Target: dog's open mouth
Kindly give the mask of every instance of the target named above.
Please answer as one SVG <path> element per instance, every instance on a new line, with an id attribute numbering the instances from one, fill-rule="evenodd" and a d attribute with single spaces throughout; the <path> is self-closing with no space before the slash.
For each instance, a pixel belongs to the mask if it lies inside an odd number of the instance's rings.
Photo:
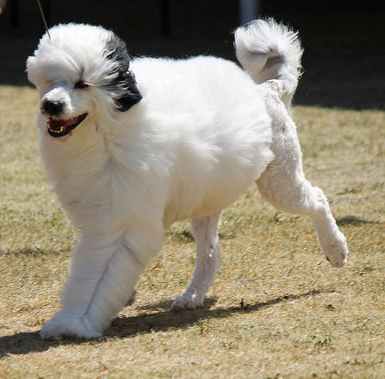
<path id="1" fill-rule="evenodd" d="M 49 118 L 48 123 L 48 132 L 50 136 L 55 138 L 62 137 L 68 134 L 79 125 L 80 125 L 82 121 L 86 118 L 88 114 L 86 113 L 80 115 L 73 118 L 67 119 L 59 119 Z"/>

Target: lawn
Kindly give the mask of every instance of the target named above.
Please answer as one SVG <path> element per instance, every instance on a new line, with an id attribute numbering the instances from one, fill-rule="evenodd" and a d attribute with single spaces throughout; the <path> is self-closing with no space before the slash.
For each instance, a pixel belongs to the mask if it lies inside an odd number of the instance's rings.
<path id="1" fill-rule="evenodd" d="M 337 220 L 349 241 L 351 257 L 347 266 L 342 269 L 332 268 L 321 255 L 310 220 L 279 212 L 260 198 L 254 187 L 223 213 L 221 225 L 222 265 L 204 309 L 174 313 L 168 310 L 171 299 L 185 287 L 193 269 L 194 247 L 187 222 L 174 225 L 168 234 L 162 251 L 148 268 L 139 283 L 136 303 L 119 314 L 103 338 L 92 341 L 65 339 L 57 341 L 41 341 L 38 332 L 42 325 L 57 309 L 60 290 L 66 277 L 73 237 L 71 226 L 60 210 L 53 194 L 49 192 L 39 159 L 34 122 L 34 110 L 37 104 L 37 95 L 31 88 L 2 86 L 0 92 L 0 378 L 267 378 L 385 378 L 385 111 L 360 111 L 300 106 L 293 108 L 304 152 L 305 171 L 310 180 L 324 189 L 330 200 Z"/>

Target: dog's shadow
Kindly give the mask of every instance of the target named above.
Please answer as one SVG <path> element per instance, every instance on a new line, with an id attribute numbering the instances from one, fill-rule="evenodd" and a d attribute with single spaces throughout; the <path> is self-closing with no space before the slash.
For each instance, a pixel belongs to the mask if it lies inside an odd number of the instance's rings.
<path id="1" fill-rule="evenodd" d="M 165 309 L 169 309 L 170 302 L 166 301 L 141 307 L 137 309 L 147 311 L 156 309 L 155 313 L 145 313 L 130 317 L 126 316 L 120 316 L 113 321 L 111 327 L 106 331 L 105 337 L 95 340 L 100 343 L 109 338 L 124 338 L 133 337 L 141 334 L 161 331 L 165 331 L 176 328 L 183 329 L 195 324 L 203 320 L 227 318 L 235 314 L 255 312 L 261 309 L 273 306 L 281 303 L 319 295 L 334 292 L 333 290 L 313 290 L 300 294 L 292 294 L 280 296 L 265 302 L 261 302 L 252 304 L 245 304 L 242 300 L 238 306 L 210 308 L 216 301 L 212 298 L 207 300 L 204 307 L 196 310 L 189 310 L 177 312 L 173 312 Z M 78 345 L 89 341 L 81 339 L 66 338 L 58 340 L 42 340 L 37 332 L 23 332 L 12 335 L 0 337 L 0 359 L 11 354 L 27 354 L 33 352 L 42 352 L 54 347 L 61 345 Z"/>
<path id="2" fill-rule="evenodd" d="M 364 219 L 353 215 L 346 215 L 346 216 L 339 218 L 336 219 L 337 224 L 340 226 L 350 225 L 351 226 L 359 226 L 369 224 L 381 224 L 381 222 L 380 221 Z"/>

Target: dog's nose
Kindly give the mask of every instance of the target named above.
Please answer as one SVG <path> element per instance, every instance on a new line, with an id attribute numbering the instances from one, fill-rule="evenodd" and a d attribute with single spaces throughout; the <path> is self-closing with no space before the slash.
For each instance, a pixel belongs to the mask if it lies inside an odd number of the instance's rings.
<path id="1" fill-rule="evenodd" d="M 64 103 L 61 101 L 44 100 L 42 103 L 41 108 L 42 112 L 52 116 L 56 116 L 60 115 L 63 111 L 64 107 Z"/>

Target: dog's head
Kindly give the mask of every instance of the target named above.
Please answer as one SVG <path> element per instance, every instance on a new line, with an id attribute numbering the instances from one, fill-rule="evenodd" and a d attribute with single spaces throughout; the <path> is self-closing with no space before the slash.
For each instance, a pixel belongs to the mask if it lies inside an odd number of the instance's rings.
<path id="1" fill-rule="evenodd" d="M 135 78 L 129 67 L 130 60 L 125 43 L 112 32 L 100 27 L 81 24 L 67 24 L 53 27 L 42 38 L 34 55 L 28 58 L 27 65 L 28 79 L 38 88 L 41 97 L 40 104 L 40 110 L 44 125 L 49 135 L 54 138 L 64 137 L 70 133 L 87 119 L 97 119 L 97 112 L 104 112 L 113 117 L 115 112 L 126 112 L 142 98 L 136 84 Z"/>

